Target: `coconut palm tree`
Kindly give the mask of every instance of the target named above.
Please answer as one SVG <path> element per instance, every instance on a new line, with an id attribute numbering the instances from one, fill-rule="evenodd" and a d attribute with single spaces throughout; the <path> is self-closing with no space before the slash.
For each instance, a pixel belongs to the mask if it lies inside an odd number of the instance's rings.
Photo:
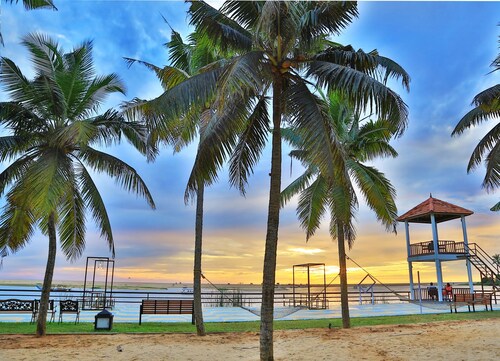
<path id="1" fill-rule="evenodd" d="M 330 224 L 329 229 L 331 237 L 338 240 L 341 295 L 341 304 L 343 327 L 350 328 L 348 300 L 346 257 L 344 244 L 346 240 L 350 249 L 353 245 L 356 235 L 354 223 L 354 217 L 358 207 L 358 199 L 351 178 L 367 202 L 368 206 L 376 213 L 377 217 L 389 230 L 395 229 L 397 213 L 395 202 L 395 191 L 387 178 L 379 170 L 363 163 L 379 157 L 396 157 L 397 153 L 388 143 L 393 134 L 389 123 L 384 120 L 370 121 L 362 121 L 358 113 L 335 91 L 321 97 L 327 103 L 328 113 L 328 121 L 325 125 L 326 137 L 322 139 L 325 143 L 319 147 L 323 153 L 335 152 L 340 147 L 343 160 L 332 167 L 326 166 L 323 161 L 329 156 L 309 151 L 312 145 L 308 137 L 304 137 L 300 129 L 289 129 L 283 133 L 285 139 L 296 149 L 289 154 L 303 163 L 306 171 L 282 191 L 282 203 L 284 204 L 294 196 L 300 194 L 297 209 L 297 214 L 302 226 L 306 232 L 306 242 L 320 226 L 322 218 L 327 211 L 330 215 Z"/>
<path id="2" fill-rule="evenodd" d="M 496 266 L 497 270 L 497 279 L 499 279 L 500 281 L 500 254 L 494 254 L 492 257 L 493 264 Z"/>
<path id="3" fill-rule="evenodd" d="M 452 133 L 453 136 L 462 134 L 465 130 L 474 126 L 484 121 L 491 120 L 498 122 L 479 142 L 475 148 L 470 158 L 467 168 L 468 174 L 472 171 L 484 161 L 486 166 L 486 172 L 482 186 L 490 193 L 500 186 L 500 87 L 499 83 L 475 95 L 472 103 L 475 107 L 466 114 L 458 123 Z M 491 72 L 500 70 L 500 53 L 490 66 L 494 68 Z M 490 209 L 493 211 L 500 211 L 500 202 L 499 202 Z"/>
<path id="4" fill-rule="evenodd" d="M 152 70 L 160 81 L 164 90 L 168 92 L 178 84 L 204 71 L 204 67 L 222 60 L 224 57 L 219 47 L 214 47 L 206 37 L 195 32 L 189 35 L 187 44 L 184 42 L 180 34 L 172 29 L 171 39 L 166 45 L 169 52 L 169 59 L 170 65 L 162 68 L 147 62 L 129 58 L 125 58 L 130 66 L 137 62 Z M 130 118 L 139 118 L 145 121 L 151 128 L 151 143 L 164 142 L 169 145 L 173 145 L 176 152 L 180 150 L 195 138 L 197 131 L 202 138 L 204 129 L 203 120 L 210 111 L 210 107 L 204 104 L 200 107 L 194 106 L 185 114 L 176 119 L 164 120 L 165 112 L 161 107 L 157 107 L 154 101 L 136 99 L 124 105 L 124 109 Z M 200 181 L 197 185 L 196 196 L 196 210 L 193 287 L 195 322 L 198 336 L 206 335 L 203 319 L 201 295 L 203 224 L 204 182 Z"/>
<path id="5" fill-rule="evenodd" d="M 26 10 L 31 10 L 41 8 L 56 10 L 57 10 L 52 0 L 22 0 L 23 4 Z M 20 2 L 18 1 L 20 0 L 2 0 L 4 1 L 11 4 Z M 1 31 L 0 33 L 0 42 L 3 46 L 4 44 L 3 37 Z"/>
<path id="6" fill-rule="evenodd" d="M 282 151 L 281 146 L 281 129 L 284 122 L 296 127 L 311 129 L 307 136 L 323 138 L 322 123 L 326 110 L 310 88 L 311 81 L 332 90 L 342 90 L 357 108 L 376 111 L 391 122 L 399 136 L 404 131 L 407 120 L 407 108 L 399 96 L 384 84 L 387 78 L 401 79 L 406 88 L 409 84 L 409 76 L 399 65 L 373 51 L 368 53 L 328 41 L 327 36 L 338 34 L 357 16 L 357 4 L 353 2 L 247 1 L 226 1 L 219 11 L 202 1 L 193 1 L 188 12 L 198 32 L 210 38 L 213 44 L 235 52 L 235 56 L 214 66 L 205 67 L 204 71 L 181 83 L 155 100 L 164 109 L 171 113 L 170 117 L 186 113 L 193 104 L 210 104 L 211 112 L 207 113 L 206 130 L 200 140 L 197 156 L 186 194 L 195 194 L 200 180 L 209 183 L 228 158 L 230 183 L 244 193 L 247 182 L 265 147 L 271 127 L 271 159 L 269 201 L 263 276 L 260 340 L 261 360 L 273 360 L 273 325 L 274 293 L 280 205 Z M 342 160 L 336 152 L 330 155 L 330 165 Z"/>
<path id="7" fill-rule="evenodd" d="M 0 218 L 0 252 L 7 253 L 19 251 L 29 243 L 37 226 L 49 240 L 49 251 L 42 292 L 36 333 L 40 336 L 45 334 L 46 317 L 57 249 L 57 236 L 64 255 L 72 261 L 80 257 L 85 247 L 86 221 L 86 211 L 90 213 L 114 257 L 114 241 L 110 221 L 103 201 L 89 171 L 103 172 L 114 178 L 121 187 L 142 196 L 153 209 L 155 204 L 147 187 L 136 171 L 123 161 L 96 148 L 120 142 L 122 135 L 144 154 L 152 156 L 146 144 L 146 129 L 142 125 L 125 121 L 117 111 L 111 109 L 101 114 L 97 114 L 98 107 L 110 93 L 119 92 L 124 93 L 124 86 L 116 74 L 100 76 L 95 74 L 92 56 L 92 41 L 87 41 L 65 54 L 57 42 L 44 35 L 33 33 L 24 37 L 22 43 L 29 51 L 35 73 L 33 80 L 26 78 L 12 60 L 2 56 L 0 66 L 0 80 L 12 100 L 0 103 L 0 124 L 11 133 L 0 138 L 0 162 L 12 161 L 0 175 L 0 195 L 5 194 L 5 203 Z"/>

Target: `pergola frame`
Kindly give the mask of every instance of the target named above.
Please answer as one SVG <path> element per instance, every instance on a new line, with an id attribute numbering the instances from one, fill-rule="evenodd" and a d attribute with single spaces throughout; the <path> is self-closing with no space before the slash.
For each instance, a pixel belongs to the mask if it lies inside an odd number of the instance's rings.
<path id="1" fill-rule="evenodd" d="M 323 297 L 323 306 L 320 308 L 326 308 L 326 271 L 324 263 L 307 263 L 301 264 L 293 265 L 293 302 L 296 307 L 296 294 L 295 290 L 296 286 L 295 279 L 295 268 L 303 268 L 307 269 L 307 306 L 309 309 L 313 308 L 313 301 L 315 301 L 311 299 L 311 293 L 310 270 L 311 268 L 315 268 L 322 267 L 323 269 L 323 293 L 322 291 Z M 320 292 L 316 298 L 321 294 Z"/>
<path id="2" fill-rule="evenodd" d="M 112 301 L 113 284 L 114 276 L 115 261 L 107 257 L 87 257 L 84 281 L 83 297 L 82 304 L 82 309 L 86 309 L 91 310 L 95 309 L 99 309 L 102 307 L 94 307 L 92 304 L 92 300 L 96 293 L 95 279 L 96 277 L 96 271 L 101 265 L 105 264 L 106 269 L 104 286 L 103 301 L 104 309 L 111 304 L 107 300 Z M 93 268 L 92 285 L 90 290 L 87 290 L 87 278 L 89 267 L 89 263 L 93 263 Z M 109 299 L 107 296 L 108 280 L 109 276 L 110 276 L 110 284 Z M 110 268 L 111 264 L 111 276 L 109 274 Z M 91 298 L 89 300 L 85 298 Z"/>

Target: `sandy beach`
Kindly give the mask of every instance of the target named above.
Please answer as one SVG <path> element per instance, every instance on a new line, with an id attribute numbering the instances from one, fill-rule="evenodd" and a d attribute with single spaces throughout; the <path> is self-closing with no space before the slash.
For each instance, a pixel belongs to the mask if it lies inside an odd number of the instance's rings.
<path id="1" fill-rule="evenodd" d="M 405 325 L 358 327 L 347 330 L 339 329 L 322 329 L 275 331 L 275 360 L 384 360 L 446 360 L 452 355 L 453 360 L 497 360 L 500 354 L 500 344 L 497 339 L 500 332 L 500 319 L 488 319 L 477 321 L 460 321 Z M 259 338 L 257 333 L 221 333 L 198 337 L 192 334 L 136 334 L 96 335 L 50 335 L 44 338 L 25 335 L 0 335 L 0 360 L 73 360 L 77 361 L 104 360 L 145 360 L 149 361 L 162 360 L 174 361 L 195 360 L 228 360 L 251 361 L 259 359 Z"/>

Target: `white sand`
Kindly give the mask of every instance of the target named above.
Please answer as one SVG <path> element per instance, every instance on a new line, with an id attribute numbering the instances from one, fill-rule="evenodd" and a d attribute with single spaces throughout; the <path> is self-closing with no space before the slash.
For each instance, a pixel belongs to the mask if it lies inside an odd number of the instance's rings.
<path id="1" fill-rule="evenodd" d="M 353 328 L 348 330 L 338 329 L 324 329 L 275 331 L 274 353 L 275 359 L 284 361 L 295 360 L 357 360 L 384 361 L 407 360 L 468 360 L 483 361 L 500 359 L 500 319 L 488 319 L 477 321 L 460 321 L 405 325 L 362 327 Z M 259 359 L 259 338 L 257 333 L 222 333 L 199 337 L 193 334 L 75 335 L 52 335 L 41 338 L 23 335 L 0 335 L 0 360 L 24 361 L 49 360 L 91 361 L 98 360 L 143 360 L 147 361 L 164 360 L 201 360 L 205 361 L 234 360 L 243 361 Z"/>

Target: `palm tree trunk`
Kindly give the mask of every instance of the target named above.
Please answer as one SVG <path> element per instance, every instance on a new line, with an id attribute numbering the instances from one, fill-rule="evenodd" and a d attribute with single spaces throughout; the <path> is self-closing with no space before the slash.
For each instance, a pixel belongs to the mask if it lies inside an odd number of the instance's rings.
<path id="1" fill-rule="evenodd" d="M 50 293 L 55 265 L 57 247 L 57 243 L 55 223 L 55 216 L 53 213 L 49 216 L 48 225 L 49 247 L 48 257 L 42 289 L 39 309 L 37 323 L 36 336 L 45 336 L 46 332 L 46 322 Z"/>
<path id="2" fill-rule="evenodd" d="M 337 224 L 338 248 L 339 256 L 340 280 L 341 302 L 341 311 L 343 328 L 350 328 L 350 320 L 348 300 L 347 268 L 346 264 L 345 241 L 343 226 L 342 222 L 338 221 Z"/>
<path id="3" fill-rule="evenodd" d="M 274 302 L 275 275 L 276 267 L 278 236 L 280 204 L 282 151 L 281 146 L 281 117 L 282 111 L 281 107 L 282 99 L 281 101 L 282 85 L 281 78 L 277 76 L 273 85 L 273 121 L 272 144 L 272 154 L 270 180 L 270 189 L 267 228 L 263 273 L 262 299 L 261 314 L 260 337 L 260 357 L 261 361 L 273 361 L 273 324 Z"/>
<path id="4" fill-rule="evenodd" d="M 203 220 L 204 187 L 204 183 L 198 181 L 196 215 L 195 236 L 194 265 L 193 297 L 194 299 L 194 316 L 198 336 L 205 336 L 206 334 L 204 326 L 201 296 L 201 276 L 202 246 Z"/>

